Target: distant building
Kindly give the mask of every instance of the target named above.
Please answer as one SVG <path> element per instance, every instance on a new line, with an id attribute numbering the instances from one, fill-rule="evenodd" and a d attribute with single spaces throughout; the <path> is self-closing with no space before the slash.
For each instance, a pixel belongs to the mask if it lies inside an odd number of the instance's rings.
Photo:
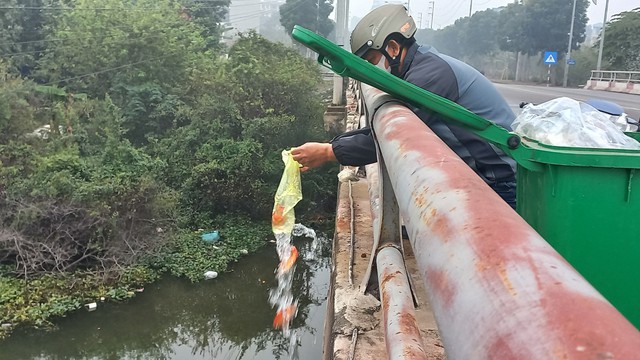
<path id="1" fill-rule="evenodd" d="M 585 31 L 585 39 L 584 44 L 588 46 L 595 45 L 598 41 L 599 36 L 602 30 L 602 23 L 597 23 L 595 24 L 587 25 Z"/>
<path id="2" fill-rule="evenodd" d="M 286 42 L 284 31 L 279 22 L 279 8 L 286 0 L 232 0 L 225 21 L 226 28 L 229 29 L 223 34 L 227 44 L 232 43 L 239 33 L 244 33 L 253 30 L 273 41 L 281 41 Z"/>

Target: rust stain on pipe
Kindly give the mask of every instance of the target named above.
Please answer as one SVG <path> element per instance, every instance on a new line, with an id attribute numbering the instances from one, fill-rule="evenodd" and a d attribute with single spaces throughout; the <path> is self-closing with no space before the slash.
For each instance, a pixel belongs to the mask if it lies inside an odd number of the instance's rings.
<path id="1" fill-rule="evenodd" d="M 416 322 L 411 294 L 404 265 L 400 251 L 394 247 L 383 247 L 378 253 L 376 259 L 378 271 L 382 304 L 382 316 L 388 359 L 399 360 L 404 359 L 427 360 L 426 354 L 423 346 L 419 328 Z"/>
<path id="2" fill-rule="evenodd" d="M 394 277 L 398 275 L 402 276 L 403 275 L 400 271 L 396 271 L 394 272 L 389 274 L 385 274 L 380 284 L 382 286 L 386 285 L 387 282 L 393 280 Z"/>
<path id="3" fill-rule="evenodd" d="M 456 289 L 452 285 L 448 277 L 445 272 L 434 268 L 435 269 L 428 269 L 424 274 L 427 281 L 429 285 L 429 289 L 434 292 L 434 294 L 440 298 L 445 308 L 449 308 L 451 307 L 456 296 Z"/>
<path id="4" fill-rule="evenodd" d="M 498 272 L 503 284 L 512 296 L 516 296 L 517 295 L 517 291 L 515 289 L 508 276 L 506 269 L 502 263 L 498 268 Z"/>

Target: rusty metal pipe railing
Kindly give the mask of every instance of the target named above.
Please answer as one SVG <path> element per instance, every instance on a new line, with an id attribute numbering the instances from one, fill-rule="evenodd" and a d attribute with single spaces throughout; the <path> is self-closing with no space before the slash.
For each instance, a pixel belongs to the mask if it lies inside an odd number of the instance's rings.
<path id="1" fill-rule="evenodd" d="M 378 166 L 385 162 L 381 161 L 377 164 L 367 165 L 366 169 L 371 205 L 371 214 L 374 238 L 370 263 L 360 286 L 360 291 L 365 292 L 370 283 L 373 266 L 377 268 L 378 282 L 382 307 L 383 323 L 388 359 L 413 359 L 418 360 L 427 359 L 414 311 L 414 301 L 412 289 L 403 259 L 399 219 L 399 211 L 393 190 L 384 166 Z M 360 118 L 362 127 L 362 121 L 366 121 L 366 113 Z"/>
<path id="2" fill-rule="evenodd" d="M 418 360 L 427 358 L 415 315 L 413 302 L 405 268 L 402 253 L 395 247 L 388 246 L 381 249 L 376 256 L 382 306 L 383 310 L 382 314 L 385 337 L 385 343 L 387 351 L 387 359 L 401 360 L 406 359 Z"/>
<path id="3" fill-rule="evenodd" d="M 384 160 L 379 157 L 378 192 L 381 207 L 372 211 L 372 217 L 374 221 L 374 233 L 376 248 L 376 265 L 382 308 L 384 333 L 387 352 L 387 359 L 392 360 L 410 359 L 415 360 L 427 360 L 414 310 L 413 297 L 408 275 L 404 264 L 399 221 L 399 209 L 393 189 L 390 185 L 389 175 L 384 164 Z M 370 185 L 370 193 L 375 192 L 375 183 Z"/>
<path id="4" fill-rule="evenodd" d="M 372 123 L 377 139 L 421 273 L 426 285 L 448 359 L 632 359 L 640 355 L 640 333 L 462 161 L 419 119 L 405 106 L 389 101 L 388 95 L 368 86 L 362 85 L 367 109 L 376 109 Z"/>

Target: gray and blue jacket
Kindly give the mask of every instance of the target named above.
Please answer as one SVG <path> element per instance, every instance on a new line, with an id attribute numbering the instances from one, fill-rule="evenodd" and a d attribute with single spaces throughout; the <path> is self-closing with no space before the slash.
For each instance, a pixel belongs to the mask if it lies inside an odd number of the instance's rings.
<path id="1" fill-rule="evenodd" d="M 504 99 L 490 81 L 472 67 L 461 61 L 440 53 L 432 47 L 414 44 L 407 51 L 400 76 L 405 80 L 431 92 L 455 102 L 474 113 L 499 125 L 510 131 L 515 115 Z M 515 184 L 515 162 L 502 151 L 465 129 L 446 121 L 436 113 L 413 108 L 415 114 L 488 184 L 495 189 L 506 183 Z M 376 162 L 375 145 L 369 129 L 360 129 L 339 135 L 331 141 L 333 150 L 339 163 L 350 166 L 360 166 Z"/>

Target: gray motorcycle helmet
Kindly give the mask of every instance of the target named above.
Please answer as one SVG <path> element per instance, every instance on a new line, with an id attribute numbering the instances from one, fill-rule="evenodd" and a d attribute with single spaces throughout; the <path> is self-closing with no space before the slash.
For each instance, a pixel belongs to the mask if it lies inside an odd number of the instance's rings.
<path id="1" fill-rule="evenodd" d="M 369 49 L 380 50 L 385 46 L 389 35 L 397 33 L 403 36 L 407 39 L 411 38 L 417 30 L 415 22 L 403 5 L 397 4 L 386 4 L 375 9 L 368 13 L 356 26 L 351 34 L 350 43 L 352 52 L 361 58 Z"/>

